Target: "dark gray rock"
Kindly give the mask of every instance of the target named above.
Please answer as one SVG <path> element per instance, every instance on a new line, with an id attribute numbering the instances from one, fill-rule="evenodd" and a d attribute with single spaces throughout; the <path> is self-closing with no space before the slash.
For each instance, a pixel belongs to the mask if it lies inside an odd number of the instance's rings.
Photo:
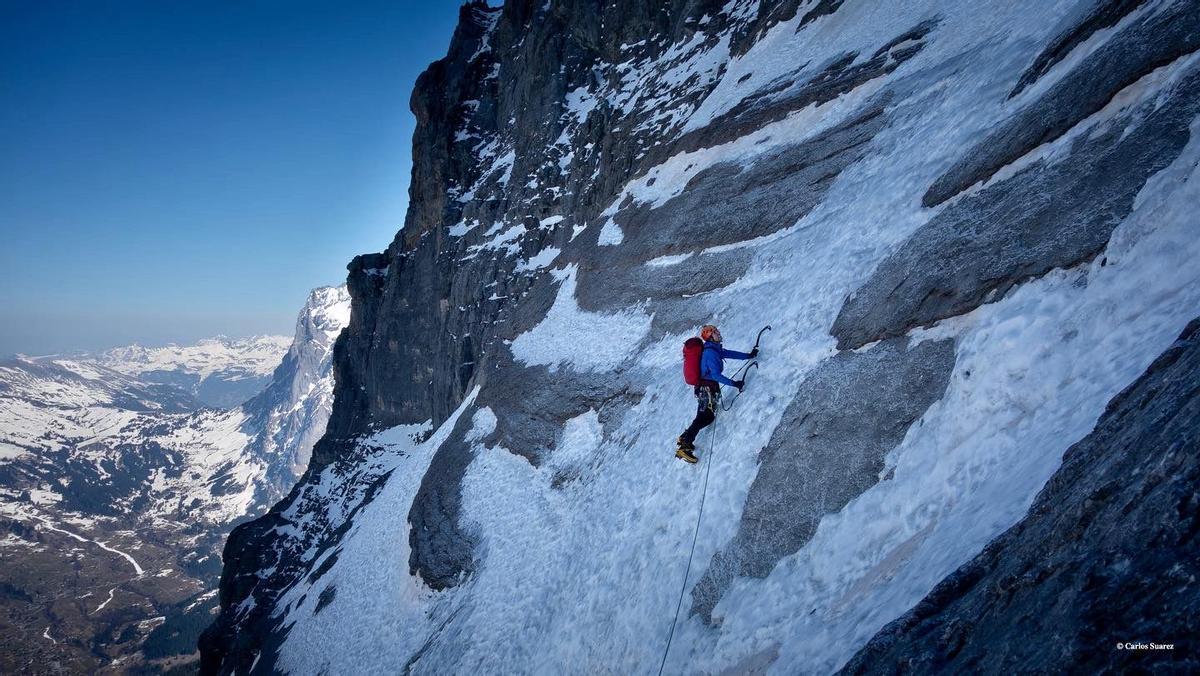
<path id="1" fill-rule="evenodd" d="M 1012 98 L 1042 77 L 1074 49 L 1098 31 L 1114 26 L 1130 13 L 1145 4 L 1146 0 L 1098 0 L 1094 6 L 1081 18 L 1057 36 L 1046 48 L 1041 51 L 1033 63 L 1022 75 L 1008 98 Z"/>
<path id="2" fill-rule="evenodd" d="M 847 674 L 956 673 L 1196 673 L 1200 668 L 1195 638 L 1200 635 L 1200 496 L 1200 328 L 1198 319 L 1137 380 L 1111 401 L 1092 432 L 1065 452 L 1063 464 L 1038 495 L 1027 516 L 936 587 L 916 607 L 881 630 L 841 671 Z M 1119 650 L 1117 642 L 1174 644 L 1174 650 Z"/>
<path id="3" fill-rule="evenodd" d="M 656 209 L 644 207 L 625 211 L 615 222 L 621 226 L 624 238 L 619 251 L 605 257 L 607 261 L 636 252 L 643 257 L 685 253 L 763 236 L 793 225 L 817 204 L 840 173 L 865 155 L 868 143 L 885 125 L 884 106 L 887 101 L 881 100 L 836 126 L 806 141 L 770 153 L 747 166 L 735 163 L 720 163 L 694 176 L 682 193 Z"/>
<path id="4" fill-rule="evenodd" d="M 581 308 L 595 312 L 610 312 L 627 309 L 647 301 L 655 301 L 655 310 L 661 304 L 723 288 L 740 278 L 748 269 L 753 253 L 747 249 L 736 249 L 718 253 L 695 255 L 677 264 L 652 266 L 630 262 L 628 267 L 615 274 L 613 268 L 589 265 L 580 269 L 576 295 Z"/>
<path id="5" fill-rule="evenodd" d="M 809 63 L 797 64 L 794 70 L 743 98 L 739 103 L 707 125 L 686 135 L 672 146 L 672 153 L 710 147 L 731 141 L 806 107 L 826 103 L 874 79 L 887 75 L 918 53 L 924 46 L 923 40 L 936 26 L 938 22 L 930 20 L 902 33 L 877 50 L 871 57 L 859 61 L 859 52 L 848 52 L 833 59 L 810 77 L 804 77 Z M 806 19 L 825 9 L 831 12 L 837 8 L 829 3 L 822 3 L 826 7 L 817 6 L 807 15 Z"/>
<path id="6" fill-rule="evenodd" d="M 461 502 L 461 482 L 474 455 L 465 437 L 472 426 L 469 416 L 461 416 L 447 440 L 435 454 L 421 482 L 408 515 L 410 552 L 409 562 L 410 572 L 419 575 L 431 588 L 440 590 L 455 586 L 464 580 L 473 570 L 476 538 L 460 524 Z"/>
<path id="7" fill-rule="evenodd" d="M 1150 101 L 1071 143 L 1068 156 L 1050 164 L 1040 161 L 1001 182 L 946 207 L 880 264 L 868 280 L 845 302 L 831 329 L 840 349 L 850 349 L 884 337 L 902 335 L 915 326 L 927 326 L 945 318 L 965 313 L 984 303 L 1002 297 L 1014 285 L 1057 268 L 1066 268 L 1091 259 L 1105 247 L 1114 229 L 1132 209 L 1134 199 L 1148 178 L 1176 158 L 1190 138 L 1189 126 L 1200 110 L 1200 71 L 1193 69 L 1165 100 Z"/>
<path id="8" fill-rule="evenodd" d="M 318 614 L 330 603 L 336 598 L 337 587 L 334 585 L 328 585 L 319 595 L 317 605 L 314 607 L 313 614 Z"/>
<path id="9" fill-rule="evenodd" d="M 780 559 L 798 551 L 811 539 L 823 516 L 841 510 L 848 502 L 881 481 L 885 455 L 902 440 L 910 425 L 944 394 L 955 360 L 953 340 L 923 342 L 909 349 L 906 339 L 887 340 L 862 353 L 842 352 L 820 365 L 805 381 L 786 410 L 768 445 L 759 454 L 759 470 L 751 488 L 734 538 L 717 553 L 692 592 L 692 611 L 711 624 L 712 611 L 735 578 L 741 576 L 766 577 Z"/>
<path id="10" fill-rule="evenodd" d="M 541 464 L 550 450 L 555 446 L 567 421 L 590 410 L 596 410 L 603 417 L 611 414 L 613 409 L 623 409 L 641 400 L 642 392 L 630 378 L 608 373 L 601 379 L 590 373 L 582 373 L 561 369 L 552 373 L 545 365 L 524 368 L 505 360 L 489 377 L 486 395 L 482 401 L 491 408 L 497 419 L 496 429 L 483 441 L 490 445 L 498 445 L 525 458 L 536 466 Z"/>
<path id="11" fill-rule="evenodd" d="M 1043 96 L 963 155 L 963 159 L 933 183 L 921 201 L 927 207 L 938 205 L 971 186 L 986 179 L 1039 145 L 1058 138 L 1080 121 L 1104 107 L 1116 93 L 1148 73 L 1200 47 L 1200 0 L 1173 0 L 1163 9 L 1153 12 L 1122 31 L 1068 74 Z"/>

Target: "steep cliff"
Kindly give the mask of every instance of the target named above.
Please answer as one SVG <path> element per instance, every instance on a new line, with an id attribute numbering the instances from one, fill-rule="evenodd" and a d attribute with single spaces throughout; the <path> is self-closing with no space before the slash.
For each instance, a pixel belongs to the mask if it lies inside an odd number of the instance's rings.
<path id="1" fill-rule="evenodd" d="M 1032 3 L 842 2 L 508 0 L 503 7 L 466 4 L 447 56 L 422 74 L 410 101 L 418 122 L 406 224 L 385 252 L 360 256 L 350 263 L 351 322 L 336 344 L 334 410 L 304 478 L 267 516 L 236 529 L 226 545 L 220 616 L 201 644 L 207 672 L 470 671 L 654 671 L 775 670 L 784 673 L 831 671 L 1023 516 L 1070 446 L 1092 431 L 1107 402 L 1142 373 L 1200 309 L 1195 216 L 1200 102 L 1200 8 L 1194 0 Z M 678 376 L 680 343 L 710 320 L 738 349 L 766 322 L 774 325 L 748 390 L 700 441 L 712 472 L 675 461 L 671 446 L 696 406 Z M 703 485 L 709 486 L 690 579 L 683 580 Z M 681 584 L 686 598 L 672 646 L 666 646 Z"/>
<path id="2" fill-rule="evenodd" d="M 294 337 L 288 351 L 274 371 L 271 384 L 243 407 L 250 419 L 249 426 L 258 431 L 247 450 L 256 457 L 272 458 L 266 478 L 275 497 L 284 494 L 307 467 L 314 446 L 324 433 L 332 408 L 334 385 L 332 354 L 334 342 L 350 320 L 350 296 L 345 286 L 319 288 L 312 291 L 298 317 Z"/>

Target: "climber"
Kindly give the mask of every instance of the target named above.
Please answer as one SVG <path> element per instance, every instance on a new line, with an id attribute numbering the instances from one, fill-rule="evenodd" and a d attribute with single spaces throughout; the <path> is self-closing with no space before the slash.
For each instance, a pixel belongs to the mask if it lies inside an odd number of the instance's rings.
<path id="1" fill-rule="evenodd" d="M 756 345 L 749 354 L 722 348 L 722 335 L 715 325 L 702 326 L 699 338 L 691 338 L 686 341 L 683 349 L 684 357 L 684 376 L 687 383 L 694 386 L 694 393 L 699 403 L 695 419 L 677 440 L 676 457 L 690 463 L 695 463 L 699 460 L 694 454 L 694 442 L 698 433 L 714 421 L 720 398 L 720 384 L 736 387 L 740 392 L 745 386 L 745 380 L 732 380 L 723 375 L 723 358 L 746 360 L 756 357 L 759 351 Z"/>

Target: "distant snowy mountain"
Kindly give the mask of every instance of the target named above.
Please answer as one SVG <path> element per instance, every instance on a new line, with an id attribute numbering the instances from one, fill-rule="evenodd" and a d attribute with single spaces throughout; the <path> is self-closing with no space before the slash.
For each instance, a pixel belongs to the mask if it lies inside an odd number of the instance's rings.
<path id="1" fill-rule="evenodd" d="M 149 348 L 136 345 L 111 349 L 95 356 L 94 360 L 113 370 L 153 383 L 175 384 L 189 392 L 205 405 L 226 408 L 236 406 L 247 400 L 269 383 L 273 371 L 293 341 L 285 336 L 260 336 L 232 340 L 223 336 L 199 341 L 196 345 Z"/>
<path id="2" fill-rule="evenodd" d="M 98 359 L 16 358 L 0 365 L 0 538 L 0 563 L 6 566 L 0 582 L 12 594 L 0 595 L 0 639 L 14 648 L 0 660 L 0 671 L 19 670 L 25 660 L 61 659 L 87 672 L 112 660 L 136 661 L 193 653 L 195 634 L 207 620 L 224 533 L 237 521 L 261 511 L 285 493 L 306 465 L 313 444 L 326 427 L 332 396 L 331 358 L 334 340 L 349 320 L 349 297 L 344 287 L 313 290 L 299 317 L 295 337 L 280 362 L 276 338 L 204 341 L 189 348 L 130 348 L 107 352 Z M 163 374 L 192 374 L 202 382 L 212 378 L 244 379 L 272 372 L 268 387 L 242 405 L 229 409 L 208 409 Z M 93 571 L 96 557 L 113 559 Z M 273 373 L 264 362 L 276 353 Z M 41 637 L 43 626 L 57 643 Z M 103 659 L 88 653 L 94 643 Z M 49 603 L 64 595 L 74 601 Z"/>
<path id="3" fill-rule="evenodd" d="M 906 0 L 509 0 L 466 4 L 445 56 L 420 75 L 410 100 L 416 119 L 407 220 L 385 251 L 358 256 L 349 267 L 354 319 L 336 343 L 334 409 L 305 474 L 280 504 L 230 532 L 221 583 L 221 614 L 200 643 L 207 673 L 634 674 L 1017 673 L 1196 672 L 1196 649 L 1115 651 L 1118 642 L 1194 643 L 1199 624 L 1200 452 L 1200 307 L 1200 0 Z M 681 345 L 704 323 L 718 323 L 730 349 L 748 349 L 761 326 L 772 324 L 748 386 L 698 439 L 699 466 L 675 459 L 675 441 L 698 403 L 680 377 Z"/>

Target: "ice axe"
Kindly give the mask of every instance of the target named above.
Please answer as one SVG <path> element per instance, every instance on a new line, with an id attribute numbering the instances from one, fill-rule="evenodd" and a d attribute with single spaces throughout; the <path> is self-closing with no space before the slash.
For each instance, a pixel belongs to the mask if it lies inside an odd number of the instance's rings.
<path id="1" fill-rule="evenodd" d="M 736 373 L 733 378 L 735 380 L 740 379 L 744 380 L 744 376 L 747 375 L 751 368 L 758 368 L 758 361 L 754 360 L 749 362 Z M 772 329 L 771 325 L 765 325 L 758 333 L 756 340 L 751 352 L 758 349 L 763 333 Z M 721 407 L 724 412 L 730 410 L 743 390 L 738 390 L 737 394 L 730 398 L 728 405 L 722 404 Z"/>

